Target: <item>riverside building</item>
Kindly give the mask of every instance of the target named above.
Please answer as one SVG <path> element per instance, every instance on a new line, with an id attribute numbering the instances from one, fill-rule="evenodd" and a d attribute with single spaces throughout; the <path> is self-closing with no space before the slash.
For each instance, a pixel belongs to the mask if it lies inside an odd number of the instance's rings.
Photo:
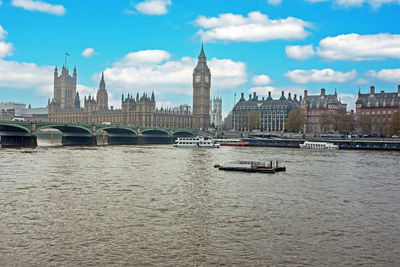
<path id="1" fill-rule="evenodd" d="M 210 102 L 211 72 L 207 65 L 203 45 L 200 54 L 198 58 L 198 62 L 193 72 L 193 113 L 189 105 L 182 105 L 177 108 L 156 108 L 156 102 L 154 92 L 150 95 L 137 93 L 136 96 L 129 94 L 121 97 L 121 109 L 115 109 L 108 106 L 108 94 L 103 72 L 96 97 L 90 95 L 84 98 L 83 108 L 81 102 L 79 94 L 76 90 L 77 80 L 77 72 L 75 67 L 71 76 L 67 67 L 63 66 L 60 77 L 56 66 L 54 73 L 54 98 L 48 102 L 48 120 L 52 122 L 79 123 L 100 123 L 107 122 L 113 124 L 133 125 L 143 127 L 156 127 L 175 128 L 198 129 L 207 129 L 210 123 Z"/>
<path id="2" fill-rule="evenodd" d="M 270 91 L 267 98 L 263 97 L 260 99 L 254 91 L 253 96 L 250 94 L 247 101 L 244 97 L 244 93 L 241 93 L 241 97 L 232 110 L 232 125 L 234 130 L 247 131 L 250 129 L 250 120 L 254 120 L 250 112 L 255 111 L 258 122 L 256 127 L 262 131 L 271 132 L 285 131 L 285 123 L 291 110 L 299 108 L 300 103 L 295 93 L 293 99 L 290 92 L 287 99 L 283 90 L 280 99 L 272 99 Z"/>
<path id="3" fill-rule="evenodd" d="M 363 95 L 359 89 L 358 98 L 356 102 L 356 120 L 363 116 L 371 116 L 373 120 L 380 120 L 385 121 L 390 120 L 393 114 L 398 110 L 400 101 L 400 85 L 398 85 L 397 92 L 393 92 L 385 93 L 382 89 L 379 93 L 375 93 L 375 86 L 370 86 L 370 92 Z"/>
<path id="4" fill-rule="evenodd" d="M 336 88 L 334 94 L 328 95 L 323 87 L 320 94 L 321 95 L 308 95 L 308 91 L 304 89 L 304 97 L 300 104 L 300 108 L 305 118 L 304 132 L 309 133 L 325 133 L 334 132 L 333 126 L 332 117 L 340 112 L 346 112 L 347 104 L 342 103 L 338 100 L 337 95 Z"/>

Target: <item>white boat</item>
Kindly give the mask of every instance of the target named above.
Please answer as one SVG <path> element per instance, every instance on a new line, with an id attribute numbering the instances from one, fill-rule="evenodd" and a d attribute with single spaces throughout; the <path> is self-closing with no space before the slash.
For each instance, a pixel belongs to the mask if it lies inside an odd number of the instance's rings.
<path id="1" fill-rule="evenodd" d="M 304 143 L 299 145 L 301 147 L 299 148 L 312 149 L 338 149 L 339 147 L 339 146 L 332 143 L 324 142 L 319 142 L 305 141 Z"/>
<path id="2" fill-rule="evenodd" d="M 213 139 L 206 139 L 203 137 L 197 137 L 189 138 L 191 137 L 187 138 L 178 138 L 173 145 L 175 147 L 192 147 L 211 148 L 219 148 L 220 146 L 220 144 L 215 144 Z"/>

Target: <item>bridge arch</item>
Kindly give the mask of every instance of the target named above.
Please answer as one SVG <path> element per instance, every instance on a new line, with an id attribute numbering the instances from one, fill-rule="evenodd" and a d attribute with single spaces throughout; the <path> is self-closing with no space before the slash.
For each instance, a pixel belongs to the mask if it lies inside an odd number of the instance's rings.
<path id="1" fill-rule="evenodd" d="M 92 135 L 92 130 L 86 127 L 79 125 L 75 125 L 57 124 L 48 124 L 46 125 L 38 126 L 35 131 L 39 131 L 43 129 L 56 129 L 60 131 L 65 135 L 71 134 L 76 135 Z"/>
<path id="2" fill-rule="evenodd" d="M 178 130 L 173 131 L 172 135 L 174 138 L 183 137 L 194 137 L 195 135 L 195 133 L 189 130 L 182 129 L 178 129 Z"/>
<path id="3" fill-rule="evenodd" d="M 141 131 L 142 135 L 147 136 L 164 136 L 169 137 L 170 135 L 170 133 L 168 129 L 156 128 L 148 128 L 146 129 L 142 129 Z"/>
<path id="4" fill-rule="evenodd" d="M 109 134 L 122 134 L 133 135 L 137 136 L 137 131 L 134 129 L 128 127 L 112 126 L 107 126 L 105 127 L 101 127 L 97 128 L 96 133 L 96 134 L 103 130 Z"/>
<path id="5" fill-rule="evenodd" d="M 0 123 L 0 131 L 1 135 L 11 135 L 26 136 L 30 136 L 31 134 L 31 129 L 25 126 L 16 124 L 6 123 Z"/>

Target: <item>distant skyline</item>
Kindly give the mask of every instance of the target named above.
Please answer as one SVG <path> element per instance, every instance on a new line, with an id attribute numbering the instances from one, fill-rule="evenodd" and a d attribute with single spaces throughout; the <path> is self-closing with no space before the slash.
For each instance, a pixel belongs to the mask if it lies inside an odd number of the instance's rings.
<path id="1" fill-rule="evenodd" d="M 327 94 L 332 94 L 336 88 L 340 99 L 353 109 L 359 87 L 363 93 L 368 91 L 370 85 L 375 85 L 377 91 L 395 92 L 400 81 L 400 32 L 398 19 L 400 0 L 278 0 L 218 1 L 204 0 L 200 2 L 179 0 L 113 1 L 65 1 L 0 0 L 0 102 L 12 101 L 30 103 L 33 107 L 46 106 L 53 93 L 53 72 L 55 66 L 62 67 L 66 51 L 70 55 L 67 60 L 70 71 L 76 66 L 78 74 L 78 90 L 82 98 L 87 94 L 95 95 L 99 85 L 101 72 L 104 71 L 106 86 L 110 96 L 109 104 L 119 109 L 121 93 L 155 92 L 158 107 L 176 106 L 184 103 L 192 105 L 192 73 L 203 41 L 212 76 L 211 97 L 221 96 L 224 116 L 232 109 L 235 92 L 237 101 L 242 91 L 247 95 L 256 91 L 258 95 L 267 95 L 270 90 L 275 97 L 280 96 L 282 90 L 302 95 L 304 89 L 308 89 L 309 94 L 319 94 L 321 88 L 326 88 Z"/>

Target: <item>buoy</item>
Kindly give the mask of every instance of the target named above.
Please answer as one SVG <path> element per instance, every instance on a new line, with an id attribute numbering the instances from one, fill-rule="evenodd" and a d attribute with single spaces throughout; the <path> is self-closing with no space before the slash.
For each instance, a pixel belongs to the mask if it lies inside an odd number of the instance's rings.
<path id="1" fill-rule="evenodd" d="M 215 168 L 219 168 L 221 166 L 219 164 L 215 164 L 214 167 Z"/>

